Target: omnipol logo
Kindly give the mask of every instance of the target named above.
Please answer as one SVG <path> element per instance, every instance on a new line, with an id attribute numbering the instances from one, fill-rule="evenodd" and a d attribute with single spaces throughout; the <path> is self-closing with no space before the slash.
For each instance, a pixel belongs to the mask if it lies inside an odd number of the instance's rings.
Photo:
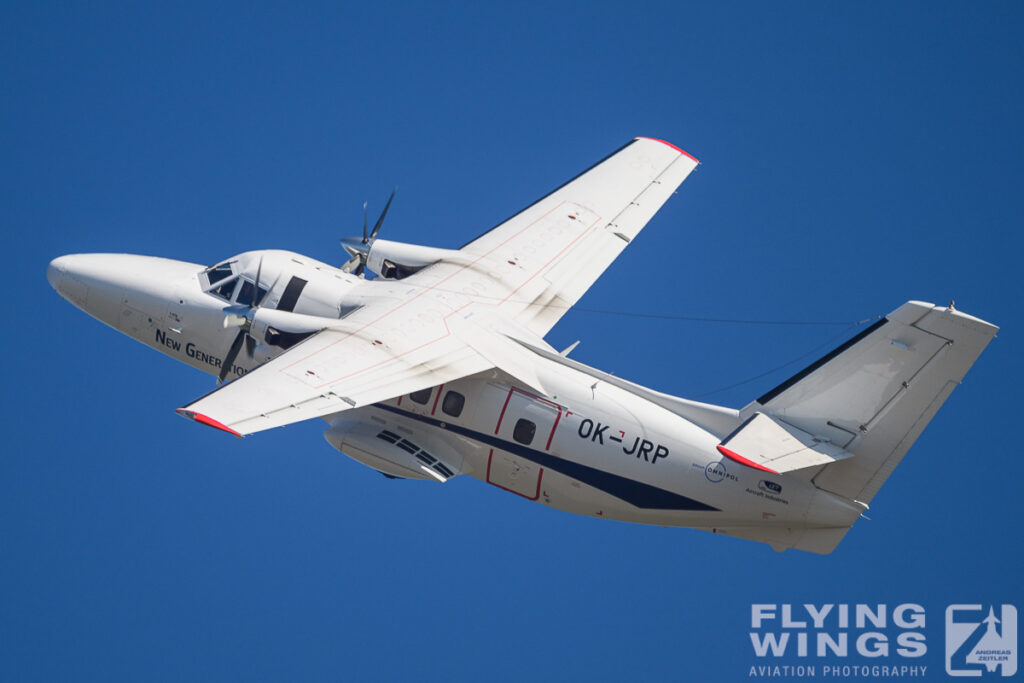
<path id="1" fill-rule="evenodd" d="M 727 471 L 723 464 L 719 462 L 710 462 L 705 468 L 705 475 L 708 480 L 713 483 L 721 482 L 727 476 Z"/>
<path id="2" fill-rule="evenodd" d="M 1013 676 L 1017 670 L 1017 612 L 1015 606 L 1006 604 L 999 605 L 997 610 L 995 605 L 962 604 L 946 607 L 946 672 L 952 676 L 981 676 L 998 672 L 1003 677 Z"/>

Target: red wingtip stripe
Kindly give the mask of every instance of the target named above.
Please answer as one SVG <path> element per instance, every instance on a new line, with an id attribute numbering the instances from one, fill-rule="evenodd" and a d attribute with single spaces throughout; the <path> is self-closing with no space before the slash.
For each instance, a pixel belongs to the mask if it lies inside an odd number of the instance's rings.
<path id="1" fill-rule="evenodd" d="M 698 159 L 675 145 L 664 140 L 659 139 L 650 137 L 645 137 L 641 136 L 636 139 L 643 139 L 655 141 L 668 146 L 686 156 L 691 159 L 696 163 L 700 163 Z"/>
<path id="2" fill-rule="evenodd" d="M 774 474 L 779 474 L 779 473 L 769 468 L 763 466 L 739 455 L 733 451 L 719 444 L 716 449 L 723 455 L 743 465 Z"/>
<path id="3" fill-rule="evenodd" d="M 224 431 L 237 437 L 242 438 L 242 434 L 211 418 L 202 414 L 192 411 L 184 409 L 177 409 L 176 413 L 182 416 L 204 425 L 209 426 Z"/>

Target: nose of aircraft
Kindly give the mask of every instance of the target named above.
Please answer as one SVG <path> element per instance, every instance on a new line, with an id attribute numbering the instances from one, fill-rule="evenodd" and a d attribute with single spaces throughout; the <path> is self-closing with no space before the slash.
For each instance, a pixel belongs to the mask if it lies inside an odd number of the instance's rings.
<path id="1" fill-rule="evenodd" d="M 166 302 L 173 293 L 173 288 L 186 278 L 190 277 L 202 269 L 200 265 L 154 257 L 122 254 L 76 254 L 57 257 L 47 266 L 47 280 L 60 295 L 87 313 L 109 324 L 115 325 L 121 307 L 126 303 L 147 310 L 159 302 Z"/>
<path id="2" fill-rule="evenodd" d="M 83 310 L 87 310 L 90 293 L 99 294 L 96 290 L 103 289 L 102 285 L 108 285 L 107 290 L 113 287 L 121 279 L 120 274 L 124 269 L 115 259 L 108 258 L 116 255 L 94 254 L 63 255 L 51 261 L 47 268 L 47 278 L 52 287 L 66 299 Z"/>
<path id="3" fill-rule="evenodd" d="M 55 259 L 50 262 L 47 268 L 47 279 L 53 288 L 59 292 L 59 286 L 68 261 L 71 257 L 67 256 L 63 256 Z"/>

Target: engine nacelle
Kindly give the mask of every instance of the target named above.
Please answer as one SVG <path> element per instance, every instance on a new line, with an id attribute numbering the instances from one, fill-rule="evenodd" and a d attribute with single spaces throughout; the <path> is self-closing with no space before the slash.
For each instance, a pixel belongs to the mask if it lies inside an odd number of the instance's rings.
<path id="1" fill-rule="evenodd" d="M 361 254 L 365 255 L 367 269 L 386 279 L 401 280 L 429 265 L 445 259 L 453 259 L 460 254 L 456 251 L 378 239 L 374 239 L 367 245 L 357 238 L 347 238 L 341 241 L 345 249 L 352 255 Z"/>
<path id="2" fill-rule="evenodd" d="M 285 349 L 291 348 L 307 337 L 313 335 L 334 323 L 337 323 L 336 319 L 314 315 L 306 315 L 285 310 L 276 310 L 272 308 L 257 308 L 252 317 L 252 323 L 249 329 L 249 334 L 261 343 Z"/>
<path id="3" fill-rule="evenodd" d="M 251 339 L 257 343 L 256 349 L 249 348 L 256 353 L 255 358 L 262 364 L 314 334 L 338 322 L 336 319 L 265 308 L 246 309 L 240 306 L 225 309 L 224 328 L 239 327 L 245 329 Z"/>

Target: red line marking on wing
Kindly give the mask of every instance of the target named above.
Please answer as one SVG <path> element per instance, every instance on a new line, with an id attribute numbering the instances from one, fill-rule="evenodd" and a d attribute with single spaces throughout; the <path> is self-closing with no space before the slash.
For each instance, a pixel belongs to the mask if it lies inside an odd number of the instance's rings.
<path id="1" fill-rule="evenodd" d="M 421 291 L 353 331 L 317 350 L 279 369 L 278 373 L 283 373 L 295 366 L 328 349 L 347 340 L 379 322 L 420 298 L 436 290 L 453 278 L 475 266 L 492 255 L 496 251 L 524 233 L 570 202 L 564 200 L 558 204 L 469 263 L 455 270 L 434 284 L 423 287 Z M 451 331 L 447 323 L 448 318 L 470 305 L 489 305 L 481 301 L 471 301 L 442 317 L 445 333 L 416 347 L 396 355 L 390 356 L 378 362 L 316 385 L 316 389 L 328 386 L 362 373 L 410 354 L 451 335 Z M 549 260 L 538 268 L 495 306 L 500 307 L 536 277 L 543 272 L 602 220 L 598 215 L 595 220 L 580 231 L 578 235 Z M 696 161 L 696 159 L 684 151 L 664 141 L 649 138 L 670 146 Z"/>
<path id="2" fill-rule="evenodd" d="M 445 315 L 441 320 L 445 328 L 445 333 L 418 346 L 354 371 L 346 375 L 334 378 L 317 385 L 316 389 L 328 386 L 388 363 L 426 347 L 451 335 L 451 331 L 448 325 L 448 319 L 468 306 L 480 304 L 498 307 L 505 304 L 508 300 L 542 272 L 595 226 L 602 218 L 598 217 L 588 225 L 570 242 L 547 262 L 541 266 L 497 304 L 488 304 L 484 302 L 470 301 Z M 354 331 L 339 339 L 278 371 L 282 372 L 307 359 L 347 340 L 359 332 L 380 321 L 464 271 L 543 219 L 567 202 L 564 201 L 532 223 L 513 235 L 484 255 L 473 261 L 471 265 L 462 267 L 423 291 Z"/>
<path id="3" fill-rule="evenodd" d="M 528 230 L 568 202 L 563 201 L 522 229 L 474 260 L 470 264 L 457 269 L 436 283 L 424 288 L 420 292 L 339 339 L 279 369 L 278 373 L 282 373 L 318 354 L 345 341 L 387 317 L 421 297 L 431 292 L 459 274 L 471 268 L 513 239 Z M 447 323 L 448 319 L 468 306 L 485 302 L 470 301 L 442 317 L 442 322 L 445 327 L 445 334 L 399 354 L 388 357 L 378 362 L 354 371 L 346 375 L 334 378 L 317 385 L 316 389 L 328 386 L 405 356 L 451 335 L 451 331 Z M 501 306 L 514 294 L 540 273 L 581 237 L 600 221 L 600 216 L 588 226 L 570 243 L 501 301 L 490 305 Z"/>

